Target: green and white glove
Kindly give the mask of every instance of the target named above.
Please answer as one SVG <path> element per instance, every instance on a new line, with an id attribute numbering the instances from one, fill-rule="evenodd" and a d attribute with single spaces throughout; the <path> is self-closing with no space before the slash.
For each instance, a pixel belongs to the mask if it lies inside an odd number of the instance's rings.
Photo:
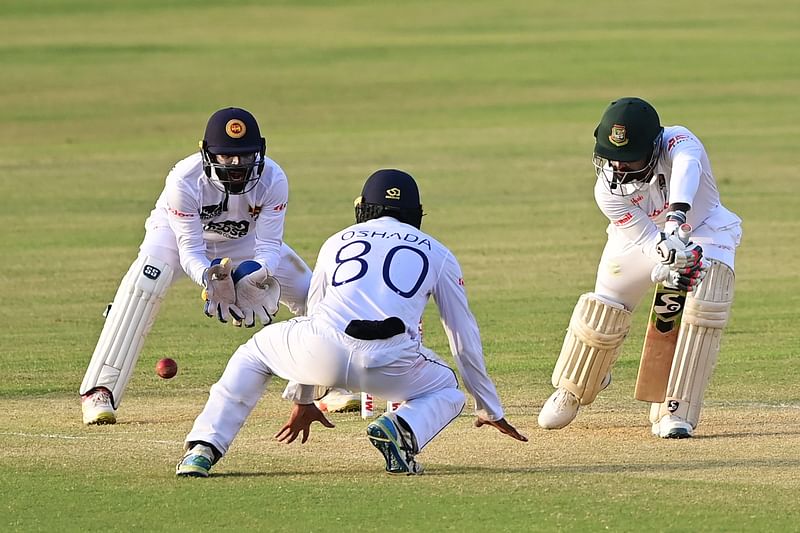
<path id="1" fill-rule="evenodd" d="M 207 268 L 203 275 L 204 288 L 202 292 L 202 297 L 205 302 L 204 313 L 209 317 L 216 317 L 225 324 L 231 317 L 236 321 L 241 321 L 243 316 L 241 310 L 237 307 L 235 289 L 232 274 L 232 264 L 230 258 L 216 258 L 211 262 L 211 266 Z"/>

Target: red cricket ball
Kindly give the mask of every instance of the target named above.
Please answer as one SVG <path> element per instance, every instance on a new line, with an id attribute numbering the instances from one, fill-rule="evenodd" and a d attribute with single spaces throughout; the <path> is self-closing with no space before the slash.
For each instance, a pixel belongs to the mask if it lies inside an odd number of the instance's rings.
<path id="1" fill-rule="evenodd" d="M 170 358 L 162 358 L 157 362 L 155 370 L 159 377 L 166 379 L 170 379 L 174 377 L 177 373 L 178 369 L 177 363 L 174 359 Z"/>

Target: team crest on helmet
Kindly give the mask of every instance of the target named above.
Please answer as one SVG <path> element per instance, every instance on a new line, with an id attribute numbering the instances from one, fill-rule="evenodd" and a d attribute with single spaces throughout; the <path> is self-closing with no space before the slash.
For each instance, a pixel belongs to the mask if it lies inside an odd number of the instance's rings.
<path id="1" fill-rule="evenodd" d="M 629 141 L 627 137 L 626 127 L 624 125 L 614 124 L 611 129 L 611 132 L 608 138 L 611 143 L 615 146 L 619 147 L 627 145 Z"/>
<path id="2" fill-rule="evenodd" d="M 387 199 L 394 200 L 400 200 L 401 192 L 402 191 L 398 188 L 394 187 L 387 190 L 386 189 L 386 194 L 385 198 Z"/>
<path id="3" fill-rule="evenodd" d="M 236 139 L 242 138 L 246 132 L 246 126 L 241 120 L 237 119 L 232 119 L 227 122 L 225 128 L 226 134 L 230 137 Z"/>

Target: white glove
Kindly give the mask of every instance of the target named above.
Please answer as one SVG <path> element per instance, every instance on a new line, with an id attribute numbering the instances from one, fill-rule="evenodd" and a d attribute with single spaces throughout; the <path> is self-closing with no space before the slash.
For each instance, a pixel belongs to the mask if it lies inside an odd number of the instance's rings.
<path id="1" fill-rule="evenodd" d="M 677 234 L 668 234 L 661 232 L 659 241 L 656 245 L 656 252 L 661 261 L 662 265 L 666 265 L 675 270 L 691 268 L 702 261 L 702 248 L 698 245 L 691 243 L 684 243 Z"/>
<path id="2" fill-rule="evenodd" d="M 662 282 L 665 286 L 688 292 L 694 290 L 705 277 L 708 269 L 708 264 L 702 261 L 690 268 L 678 269 L 680 270 L 673 269 L 666 265 L 658 264 L 651 270 L 651 280 L 656 283 Z"/>
<path id="3" fill-rule="evenodd" d="M 204 288 L 202 292 L 202 297 L 205 302 L 204 313 L 209 317 L 216 316 L 222 322 L 227 322 L 230 317 L 241 321 L 242 313 L 235 303 L 236 298 L 233 280 L 231 274 L 233 269 L 230 258 L 217 259 L 212 260 L 210 267 L 206 269 L 203 275 Z"/>
<path id="4" fill-rule="evenodd" d="M 236 326 L 255 327 L 256 317 L 260 320 L 263 325 L 269 325 L 278 311 L 280 295 L 280 286 L 277 280 L 269 274 L 268 270 L 255 261 L 249 260 L 240 264 L 234 271 L 232 276 L 235 287 L 236 303 L 241 312 L 243 317 Z"/>

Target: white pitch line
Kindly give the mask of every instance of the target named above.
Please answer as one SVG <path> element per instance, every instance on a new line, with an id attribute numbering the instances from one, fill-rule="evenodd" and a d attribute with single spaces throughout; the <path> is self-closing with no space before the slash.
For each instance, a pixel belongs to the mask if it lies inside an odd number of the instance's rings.
<path id="1" fill-rule="evenodd" d="M 87 436 L 62 435 L 56 434 L 38 434 L 18 432 L 0 432 L 0 436 L 10 436 L 30 438 L 50 439 L 73 440 L 87 440 L 98 439 L 121 442 L 133 442 L 157 444 L 183 445 L 183 441 L 160 440 L 141 439 L 118 438 L 105 435 Z"/>

